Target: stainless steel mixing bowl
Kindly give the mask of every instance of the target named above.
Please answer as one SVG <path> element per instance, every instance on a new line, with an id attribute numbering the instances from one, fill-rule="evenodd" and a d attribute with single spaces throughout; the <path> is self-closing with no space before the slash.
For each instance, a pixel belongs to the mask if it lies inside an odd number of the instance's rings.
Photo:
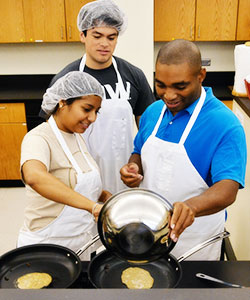
<path id="1" fill-rule="evenodd" d="M 175 243 L 170 239 L 169 235 L 170 231 L 169 226 L 169 222 L 173 206 L 164 198 L 160 195 L 150 190 L 138 188 L 133 188 L 125 190 L 113 195 L 104 205 L 99 216 L 98 223 L 98 232 L 102 242 L 108 250 L 114 251 L 117 255 L 125 259 L 139 262 L 150 261 L 154 260 L 171 251 Z"/>

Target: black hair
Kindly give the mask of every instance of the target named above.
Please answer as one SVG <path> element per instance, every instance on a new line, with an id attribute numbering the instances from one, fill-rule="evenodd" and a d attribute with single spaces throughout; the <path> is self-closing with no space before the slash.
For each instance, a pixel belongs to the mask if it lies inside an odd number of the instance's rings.
<path id="1" fill-rule="evenodd" d="M 187 40 L 181 39 L 177 39 L 167 43 L 162 46 L 158 54 L 156 62 L 162 64 L 168 64 L 166 65 L 175 64 L 180 64 L 186 62 L 196 71 L 199 72 L 201 68 L 201 56 L 199 48 L 192 42 Z"/>
<path id="2" fill-rule="evenodd" d="M 117 20 L 107 15 L 101 15 L 101 16 L 94 20 L 93 24 L 93 28 L 98 24 L 99 26 L 100 22 L 99 24 L 100 20 L 104 25 L 102 26 L 107 27 L 105 26 L 117 28 L 118 32 L 120 31 L 118 29 L 123 25 L 123 21 Z M 85 31 L 82 31 L 85 37 L 87 36 L 87 30 L 83 30 Z"/>
<path id="3" fill-rule="evenodd" d="M 104 24 L 109 26 L 112 27 L 121 27 L 123 23 L 124 22 L 119 21 L 121 20 L 117 20 L 113 18 L 111 18 L 108 14 L 107 16 L 103 15 L 101 16 L 97 19 L 94 22 L 94 24 L 99 22 L 99 19 L 101 19 Z"/>
<path id="4" fill-rule="evenodd" d="M 74 101 L 81 99 L 81 96 L 78 97 L 70 98 L 69 98 L 65 100 L 65 104 L 67 105 L 71 105 Z M 51 115 L 55 114 L 59 107 L 59 103 L 57 103 L 57 104 L 51 114 Z M 47 117 L 47 120 L 50 116 L 49 114 Z"/>

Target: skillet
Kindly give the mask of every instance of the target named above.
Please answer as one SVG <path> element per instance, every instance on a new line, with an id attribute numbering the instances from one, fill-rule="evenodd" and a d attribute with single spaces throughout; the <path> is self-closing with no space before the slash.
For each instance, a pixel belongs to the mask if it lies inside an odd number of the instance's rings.
<path id="1" fill-rule="evenodd" d="M 81 262 L 79 256 L 71 250 L 65 247 L 49 244 L 35 244 L 35 245 L 20 247 L 4 254 L 0 259 L 0 288 L 16 288 L 16 280 L 22 275 L 33 272 L 44 272 L 50 274 L 53 279 L 48 288 L 65 288 L 69 287 L 76 281 L 80 274 L 81 270 Z M 182 275 L 182 270 L 179 262 L 208 245 L 228 236 L 230 234 L 225 231 L 198 245 L 177 259 L 169 253 L 156 260 L 137 264 L 123 259 L 119 257 L 113 252 L 106 249 L 93 258 L 89 265 L 88 272 L 89 279 L 95 288 L 126 288 L 121 281 L 121 275 L 123 270 L 129 267 L 138 266 L 150 272 L 154 279 L 154 283 L 153 288 L 167 288 L 176 287 L 181 279 Z"/>
<path id="2" fill-rule="evenodd" d="M 16 281 L 19 277 L 28 273 L 37 272 L 45 272 L 52 276 L 52 283 L 46 288 L 66 288 L 72 285 L 76 281 L 80 274 L 81 270 L 81 262 L 79 257 L 71 250 L 65 247 L 51 244 L 37 244 L 33 245 L 21 247 L 8 252 L 0 257 L 0 288 L 16 288 Z"/>
<path id="3" fill-rule="evenodd" d="M 113 251 L 104 250 L 92 259 L 88 268 L 88 273 L 89 279 L 94 287 L 99 288 L 128 288 L 122 283 L 121 278 L 122 272 L 129 267 L 139 267 L 148 271 L 154 279 L 154 283 L 152 288 L 173 288 L 177 287 L 182 277 L 182 269 L 180 263 L 182 261 L 191 255 L 207 246 L 224 238 L 230 235 L 225 231 L 214 236 L 200 244 L 194 247 L 181 256 L 177 260 L 172 254 L 167 254 L 156 260 L 145 263 L 136 263 L 130 262 L 119 257 Z"/>
<path id="4" fill-rule="evenodd" d="M 160 259 L 143 264 L 143 263 L 138 264 L 130 263 L 127 261 L 122 259 L 115 255 L 110 251 L 104 250 L 92 259 L 89 265 L 88 272 L 89 279 L 93 286 L 97 288 L 128 288 L 122 283 L 121 279 L 122 271 L 130 267 L 139 267 L 144 269 L 148 271 L 154 279 L 154 283 L 152 288 L 172 288 L 177 286 L 182 277 L 182 269 L 178 261 L 170 254 L 160 258 Z"/>

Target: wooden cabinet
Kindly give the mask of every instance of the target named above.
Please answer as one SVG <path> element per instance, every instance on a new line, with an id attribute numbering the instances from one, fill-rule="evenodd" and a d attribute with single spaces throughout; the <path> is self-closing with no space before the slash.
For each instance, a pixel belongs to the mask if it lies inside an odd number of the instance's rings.
<path id="1" fill-rule="evenodd" d="M 0 28 L 0 43 L 12 43 L 35 42 L 55 42 L 76 41 L 80 41 L 79 34 L 77 27 L 77 16 L 80 9 L 85 4 L 94 0 L 33 0 L 8 0 L 4 1 L 2 0 L 1 3 L 0 15 L 1 19 Z"/>
<path id="2" fill-rule="evenodd" d="M 23 9 L 25 26 L 25 30 L 26 42 L 44 41 L 45 42 L 61 42 L 66 41 L 65 20 L 64 0 L 31 0 L 23 0 Z"/>
<path id="3" fill-rule="evenodd" d="M 1 1 L 0 16 L 0 42 L 3 43 L 9 43 L 24 42 L 25 40 L 25 36 L 24 21 L 23 12 L 22 1 L 18 0 L 11 0 L 13 1 L 8 0 L 4 1 L 3 0 Z"/>
<path id="4" fill-rule="evenodd" d="M 197 0 L 196 15 L 196 27 L 195 40 L 200 41 L 231 41 L 235 40 L 236 36 L 236 24 L 237 18 L 238 0 Z"/>
<path id="5" fill-rule="evenodd" d="M 238 0 L 168 0 L 155 0 L 155 8 L 154 27 L 155 41 L 169 41 L 173 39 L 181 38 L 198 41 L 232 41 L 236 39 L 236 27 L 238 4 Z"/>
<path id="6" fill-rule="evenodd" d="M 226 106 L 232 110 L 233 108 L 233 100 L 222 100 L 222 101 Z"/>
<path id="7" fill-rule="evenodd" d="M 79 12 L 81 7 L 87 3 L 94 1 L 86 0 L 74 0 L 76 1 L 69 0 L 65 0 L 66 23 L 67 33 L 67 40 L 70 41 L 79 41 L 80 39 L 79 35 L 79 31 L 77 27 L 77 16 Z"/>
<path id="8" fill-rule="evenodd" d="M 248 0 L 239 0 L 238 16 L 237 31 L 237 40 L 250 40 L 250 1 Z"/>
<path id="9" fill-rule="evenodd" d="M 157 41 L 169 41 L 169 40 L 181 38 L 190 40 L 194 39 L 195 10 L 195 0 L 154 0 L 154 15 L 155 13 L 154 22 L 154 40 Z"/>
<path id="10" fill-rule="evenodd" d="M 0 167 L 0 180 L 17 180 L 21 179 L 20 172 L 20 157 L 21 143 L 24 136 L 27 132 L 26 120 L 25 115 L 25 108 L 24 103 L 0 103 L 0 156 L 1 160 Z"/>
<path id="11" fill-rule="evenodd" d="M 1 3 L 0 15 L 1 19 L 0 28 L 0 43 L 17 43 L 41 41 L 48 42 L 61 42 L 66 41 L 65 19 L 64 0 L 52 0 L 54 1 L 46 0 L 8 0 L 4 1 L 2 0 Z"/>

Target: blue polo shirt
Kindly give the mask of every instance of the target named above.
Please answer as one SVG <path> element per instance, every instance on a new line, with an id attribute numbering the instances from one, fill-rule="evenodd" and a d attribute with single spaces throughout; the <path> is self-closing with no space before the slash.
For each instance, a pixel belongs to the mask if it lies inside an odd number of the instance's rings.
<path id="1" fill-rule="evenodd" d="M 203 106 L 184 144 L 186 150 L 190 160 L 205 182 L 210 186 L 219 181 L 225 179 L 230 179 L 239 183 L 240 187 L 244 187 L 247 155 L 245 134 L 241 123 L 232 111 L 213 95 L 211 88 L 205 87 L 206 93 L 206 98 Z M 161 139 L 169 142 L 178 143 L 191 116 L 197 104 L 199 99 L 198 99 L 187 108 L 177 113 L 174 117 L 168 109 L 166 110 L 156 136 Z M 139 130 L 134 141 L 134 149 L 133 153 L 141 154 L 141 149 L 147 139 L 151 134 L 158 120 L 164 104 L 163 100 L 158 100 L 149 106 L 141 116 Z"/>

